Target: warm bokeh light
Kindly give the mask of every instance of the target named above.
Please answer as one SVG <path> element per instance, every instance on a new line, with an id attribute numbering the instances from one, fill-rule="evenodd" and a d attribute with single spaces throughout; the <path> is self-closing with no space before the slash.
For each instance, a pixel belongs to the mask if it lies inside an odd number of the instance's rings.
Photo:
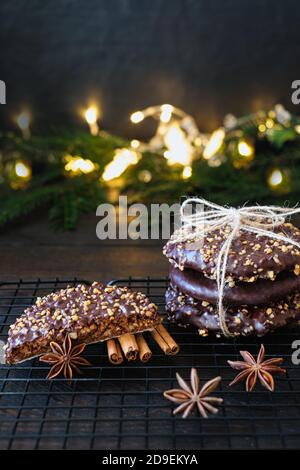
<path id="1" fill-rule="evenodd" d="M 84 159 L 81 157 L 68 155 L 64 158 L 66 162 L 65 167 L 66 172 L 71 172 L 72 174 L 77 175 L 81 173 L 86 174 L 93 172 L 96 168 L 95 164 L 90 160 L 88 159 Z"/>
<path id="2" fill-rule="evenodd" d="M 197 147 L 201 147 L 203 143 L 203 139 L 200 137 L 196 137 L 194 141 L 194 145 Z"/>
<path id="3" fill-rule="evenodd" d="M 137 163 L 139 159 L 139 155 L 134 151 L 130 150 L 126 148 L 116 149 L 115 155 L 113 159 L 105 168 L 102 177 L 105 181 L 109 181 L 122 175 L 122 174 L 129 166 Z"/>
<path id="4" fill-rule="evenodd" d="M 136 124 L 137 123 L 141 123 L 139 122 L 143 121 L 144 117 L 145 117 L 143 112 L 141 111 L 137 111 L 133 113 L 132 113 L 130 117 L 131 122 Z"/>
<path id="5" fill-rule="evenodd" d="M 225 137 L 225 132 L 224 128 L 220 128 L 216 130 L 215 130 L 210 137 L 208 142 L 205 148 L 203 154 L 204 159 L 208 159 L 215 155 L 221 148 L 223 144 Z"/>
<path id="6" fill-rule="evenodd" d="M 25 163 L 21 161 L 17 161 L 15 165 L 15 174 L 20 178 L 28 180 L 31 176 L 31 168 Z"/>
<path id="7" fill-rule="evenodd" d="M 269 129 L 271 129 L 274 125 L 274 120 L 270 118 L 269 117 L 266 121 L 265 126 Z"/>
<path id="8" fill-rule="evenodd" d="M 30 129 L 31 117 L 29 112 L 27 111 L 22 111 L 16 118 L 16 122 L 21 131 L 24 138 L 29 138 L 30 136 Z"/>
<path id="9" fill-rule="evenodd" d="M 273 119 L 277 118 L 276 117 L 276 112 L 274 110 L 270 110 L 268 113 L 268 116 Z M 279 106 L 281 106 L 280 104 Z"/>
<path id="10" fill-rule="evenodd" d="M 97 106 L 94 105 L 90 105 L 84 112 L 84 117 L 89 126 L 91 135 L 97 135 L 99 132 L 99 127 L 97 122 L 99 115 L 99 110 Z"/>
<path id="11" fill-rule="evenodd" d="M 147 118 L 153 118 L 157 123 L 156 131 L 152 138 L 147 143 L 143 142 L 138 144 L 136 140 L 131 141 L 131 147 L 136 149 L 138 148 L 143 151 L 147 150 L 151 152 L 163 154 L 168 161 L 169 165 L 179 164 L 185 167 L 190 166 L 193 159 L 201 151 L 196 147 L 202 147 L 206 141 L 204 134 L 200 134 L 196 123 L 192 116 L 189 115 L 182 110 L 166 103 L 161 105 L 151 106 L 135 112 L 130 116 L 131 122 L 137 124 Z"/>
<path id="12" fill-rule="evenodd" d="M 283 181 L 283 173 L 278 169 L 274 169 L 271 173 L 268 179 L 269 186 L 272 187 L 276 187 L 280 185 Z"/>
<path id="13" fill-rule="evenodd" d="M 193 154 L 193 149 L 189 142 L 186 138 L 185 134 L 180 127 L 178 123 L 174 122 L 167 127 L 165 134 L 163 138 L 165 146 L 167 149 L 164 153 L 164 155 L 170 165 L 176 164 L 180 164 L 185 166 L 189 166 L 192 160 Z"/>
<path id="14" fill-rule="evenodd" d="M 168 104 L 165 104 L 161 105 L 161 111 L 160 118 L 161 122 L 166 123 L 168 123 L 170 120 L 171 119 L 174 108 L 172 105 Z"/>
<path id="15" fill-rule="evenodd" d="M 17 118 L 17 123 L 20 128 L 21 129 L 23 130 L 28 128 L 30 124 L 30 116 L 28 112 L 22 112 Z"/>
<path id="16" fill-rule="evenodd" d="M 140 145 L 140 141 L 136 139 L 132 139 L 134 140 L 131 140 L 131 147 L 135 149 L 137 149 Z"/>
<path id="17" fill-rule="evenodd" d="M 138 173 L 138 179 L 143 182 L 145 183 L 149 183 L 152 179 L 152 175 L 150 171 L 146 170 L 143 170 Z"/>
<path id="18" fill-rule="evenodd" d="M 189 179 L 192 175 L 192 167 L 190 166 L 185 166 L 183 170 L 182 175 L 183 179 Z"/>
<path id="19" fill-rule="evenodd" d="M 238 151 L 241 156 L 249 157 L 249 156 L 253 155 L 254 151 L 253 146 L 252 146 L 245 141 L 243 140 L 241 140 L 238 144 Z"/>
<path id="20" fill-rule="evenodd" d="M 86 120 L 89 125 L 95 124 L 97 122 L 98 116 L 98 108 L 97 110 L 96 106 L 89 106 L 91 107 L 87 108 L 84 114 Z"/>

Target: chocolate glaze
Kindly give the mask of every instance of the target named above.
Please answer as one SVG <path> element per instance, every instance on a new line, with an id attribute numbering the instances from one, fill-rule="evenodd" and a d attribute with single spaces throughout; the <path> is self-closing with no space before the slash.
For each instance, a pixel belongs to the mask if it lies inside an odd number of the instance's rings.
<path id="1" fill-rule="evenodd" d="M 300 294 L 296 293 L 276 302 L 272 303 L 268 306 L 234 307 L 227 308 L 225 317 L 229 331 L 237 336 L 241 335 L 245 336 L 253 334 L 261 336 L 291 322 L 296 323 L 300 323 Z M 215 306 L 205 301 L 200 301 L 182 293 L 175 286 L 170 286 L 166 293 L 166 307 L 168 312 L 169 320 L 182 326 L 191 325 L 197 327 L 200 335 L 205 336 L 211 333 L 221 336 L 221 330 L 217 310 Z"/>
<path id="2" fill-rule="evenodd" d="M 34 305 L 26 309 L 23 313 L 10 328 L 7 344 L 5 348 L 6 361 L 12 364 L 43 353 L 49 351 L 51 341 L 62 342 L 66 334 L 81 342 L 89 343 L 101 341 L 127 333 L 134 333 L 138 331 L 153 329 L 161 320 L 157 307 L 142 293 L 132 291 L 125 287 L 111 286 L 106 286 L 100 283 L 94 283 L 90 286 L 80 285 L 73 288 L 63 289 L 38 299 Z"/>
<path id="3" fill-rule="evenodd" d="M 253 281 L 258 278 L 269 278 L 273 280 L 279 272 L 287 270 L 295 270 L 296 273 L 300 274 L 300 250 L 291 245 L 280 242 L 265 236 L 261 236 L 241 230 L 238 236 L 233 240 L 228 258 L 226 271 L 227 277 L 237 280 Z M 171 239 L 164 247 L 164 254 L 169 258 L 170 262 L 181 269 L 188 268 L 202 272 L 206 276 L 216 278 L 216 261 L 221 248 L 231 230 L 229 226 L 215 231 L 203 238 L 191 237 L 190 241 L 182 242 L 176 242 Z M 295 240 L 300 243 L 300 230 L 291 224 L 286 223 L 281 226 L 274 229 L 274 233 L 280 233 Z"/>
<path id="4" fill-rule="evenodd" d="M 296 291 L 300 291 L 300 276 L 297 276 L 290 272 L 283 272 L 278 275 L 275 281 L 264 279 L 258 279 L 254 282 L 238 282 L 231 288 L 227 283 L 224 290 L 224 295 L 223 300 L 225 304 L 233 306 L 248 305 L 255 305 L 268 304 L 276 300 L 283 298 Z M 182 271 L 177 268 L 172 267 L 170 271 L 170 277 L 171 283 L 177 287 L 181 291 L 188 295 L 200 300 L 206 300 L 212 303 L 216 304 L 218 299 L 218 291 L 216 281 L 208 278 L 199 272 L 190 269 L 186 269 Z"/>

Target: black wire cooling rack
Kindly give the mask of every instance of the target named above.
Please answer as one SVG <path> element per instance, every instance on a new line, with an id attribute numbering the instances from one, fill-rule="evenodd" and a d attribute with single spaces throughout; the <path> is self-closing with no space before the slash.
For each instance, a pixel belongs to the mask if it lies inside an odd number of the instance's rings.
<path id="1" fill-rule="evenodd" d="M 227 359 L 238 360 L 240 349 L 247 349 L 256 355 L 261 341 L 257 338 L 228 341 L 199 337 L 193 329 L 181 329 L 171 325 L 167 327 L 180 345 L 182 351 L 175 357 L 164 356 L 149 337 L 148 342 L 154 354 L 150 362 L 146 364 L 125 362 L 119 366 L 113 366 L 108 362 L 105 344 L 90 345 L 85 354 L 92 364 L 70 383 L 61 377 L 48 382 L 45 378 L 48 368 L 36 359 L 14 366 L 0 365 L 0 449 L 160 449 L 277 448 L 300 448 L 300 367 L 291 363 L 292 342 L 300 337 L 300 328 L 292 329 L 287 328 L 265 337 L 261 340 L 265 344 L 267 356 L 280 356 L 285 359 L 286 377 L 276 380 L 276 390 L 273 394 L 258 386 L 253 393 L 246 393 L 241 384 L 232 389 L 227 386 L 236 373 L 227 364 Z M 197 367 L 202 382 L 221 374 L 222 382 L 216 394 L 225 398 L 219 413 L 205 420 L 194 414 L 185 420 L 172 414 L 173 405 L 162 397 L 163 391 L 176 386 L 176 371 L 188 379 L 191 366 Z M 20 313 L 38 297 L 56 289 L 76 284 L 77 280 L 56 280 L 0 282 L 0 306 L 1 340 L 5 341 L 8 327 Z M 145 292 L 164 311 L 164 294 L 167 284 L 165 279 L 128 279 L 114 282 Z"/>

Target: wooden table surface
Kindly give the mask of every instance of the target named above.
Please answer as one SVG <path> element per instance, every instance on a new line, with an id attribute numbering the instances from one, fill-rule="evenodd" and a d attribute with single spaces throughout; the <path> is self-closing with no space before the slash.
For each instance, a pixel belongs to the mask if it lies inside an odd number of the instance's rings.
<path id="1" fill-rule="evenodd" d="M 55 231 L 49 227 L 46 217 L 36 216 L 16 225 L 11 226 L 0 233 L 0 280 L 44 278 L 72 278 L 77 277 L 81 279 L 106 281 L 131 276 L 136 277 L 155 276 L 166 276 L 168 271 L 168 264 L 162 253 L 162 241 L 151 241 L 113 240 L 101 241 L 96 236 L 96 225 L 98 221 L 94 213 L 81 217 L 78 229 L 72 232 Z"/>
<path id="2" fill-rule="evenodd" d="M 81 279 L 107 281 L 113 279 L 125 278 L 129 276 L 136 277 L 143 277 L 147 276 L 156 277 L 166 276 L 168 272 L 168 263 L 162 252 L 162 247 L 165 241 L 155 240 L 111 240 L 101 241 L 96 236 L 96 225 L 99 219 L 92 213 L 81 217 L 78 227 L 75 231 L 67 232 L 54 230 L 50 227 L 46 217 L 36 215 L 16 225 L 5 228 L 0 234 L 0 280 L 31 279 L 40 277 L 41 279 L 58 277 L 63 279 L 76 277 Z M 300 228 L 300 216 L 292 221 Z"/>

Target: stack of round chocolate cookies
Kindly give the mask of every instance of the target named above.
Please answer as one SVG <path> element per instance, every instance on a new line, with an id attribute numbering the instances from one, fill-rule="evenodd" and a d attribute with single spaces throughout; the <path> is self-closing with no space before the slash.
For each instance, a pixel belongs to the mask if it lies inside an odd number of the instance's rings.
<path id="1" fill-rule="evenodd" d="M 239 235 L 233 239 L 228 256 L 223 301 L 226 325 L 232 335 L 245 335 L 254 334 L 261 336 L 288 323 L 300 321 L 300 249 L 290 244 L 264 236 L 240 230 Z M 214 231 L 200 239 L 196 237 L 183 241 L 170 240 L 163 249 L 171 264 L 170 277 L 170 286 L 166 293 L 166 307 L 169 314 L 169 319 L 183 326 L 190 324 L 196 326 L 200 334 L 206 336 L 211 332 L 218 336 L 223 333 L 219 323 L 218 302 L 218 291 L 216 279 L 216 266 L 219 253 L 231 230 L 228 226 Z M 287 237 L 300 244 L 300 230 L 288 222 L 274 229 L 274 233 Z"/>

